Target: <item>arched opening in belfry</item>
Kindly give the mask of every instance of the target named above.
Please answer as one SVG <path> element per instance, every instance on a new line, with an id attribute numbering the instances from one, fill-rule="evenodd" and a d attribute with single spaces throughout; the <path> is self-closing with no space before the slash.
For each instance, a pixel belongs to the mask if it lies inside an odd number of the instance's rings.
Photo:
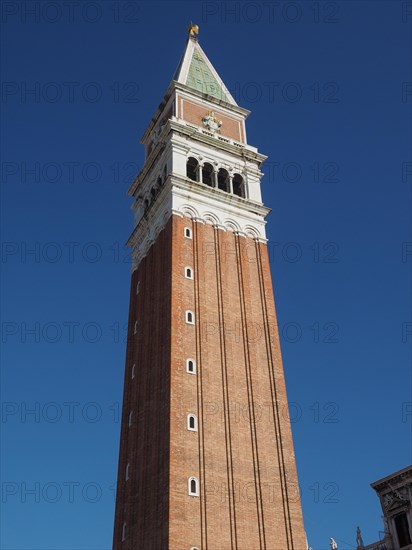
<path id="1" fill-rule="evenodd" d="M 214 171 L 213 166 L 209 163 L 205 163 L 202 168 L 202 182 L 207 185 L 213 187 L 214 185 Z"/>
<path id="2" fill-rule="evenodd" d="M 228 171 L 222 168 L 220 168 L 218 172 L 218 188 L 223 191 L 228 192 L 230 191 L 230 182 L 229 175 Z"/>
<path id="3" fill-rule="evenodd" d="M 241 175 L 237 174 L 235 174 L 232 181 L 233 187 L 233 193 L 238 196 L 244 198 L 245 198 L 245 186 L 244 181 Z"/>
<path id="4" fill-rule="evenodd" d="M 198 172 L 199 164 L 197 160 L 193 157 L 189 157 L 187 161 L 186 169 L 186 173 L 187 177 L 194 181 L 198 181 Z"/>

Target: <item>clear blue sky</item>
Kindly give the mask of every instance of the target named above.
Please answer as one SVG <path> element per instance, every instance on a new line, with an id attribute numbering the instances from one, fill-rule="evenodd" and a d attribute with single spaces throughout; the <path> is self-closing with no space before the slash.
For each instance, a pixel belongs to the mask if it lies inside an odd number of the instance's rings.
<path id="1" fill-rule="evenodd" d="M 165 92 L 184 47 L 188 21 L 200 24 L 200 43 L 240 105 L 253 111 L 248 122 L 248 141 L 269 157 L 262 184 L 264 201 L 272 210 L 267 227 L 288 393 L 292 406 L 293 431 L 307 535 L 314 550 L 327 550 L 330 535 L 346 550 L 356 546 L 356 526 L 360 524 L 365 544 L 377 541 L 381 525 L 378 499 L 368 484 L 411 463 L 411 244 L 411 224 L 411 122 L 412 84 L 411 67 L 411 3 L 405 2 L 101 2 L 84 2 L 69 9 L 66 2 L 2 2 L 2 206 L 2 297 L 1 548 L 5 550 L 107 550 L 111 547 L 123 377 L 130 268 L 125 242 L 133 226 L 127 184 L 143 163 L 143 149 L 138 142 Z"/>

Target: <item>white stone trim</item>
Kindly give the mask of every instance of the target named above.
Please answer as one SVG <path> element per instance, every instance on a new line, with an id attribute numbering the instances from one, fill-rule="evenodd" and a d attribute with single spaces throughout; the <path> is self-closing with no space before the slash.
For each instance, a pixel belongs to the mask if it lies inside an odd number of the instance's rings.
<path id="1" fill-rule="evenodd" d="M 172 214 L 183 218 L 186 217 L 197 223 L 209 224 L 218 229 L 225 231 L 231 231 L 240 236 L 252 238 L 258 242 L 266 243 L 265 222 L 262 216 L 233 214 L 229 217 L 225 217 L 221 220 L 218 215 L 210 212 L 210 204 L 206 203 L 202 204 L 198 204 L 199 208 L 195 209 L 190 204 L 184 203 L 183 197 L 176 195 L 174 201 L 176 208 L 169 209 L 166 205 L 155 213 L 155 217 L 162 220 L 161 224 L 156 224 L 156 233 L 158 234 L 164 229 Z M 133 263 L 132 270 L 135 270 L 142 260 L 147 254 L 155 239 L 147 225 L 151 222 L 149 218 L 145 228 L 138 225 L 127 243 L 132 249 L 132 253 Z M 221 203 L 219 206 L 223 217 L 225 213 L 222 209 Z M 185 193 L 184 198 L 189 199 Z"/>
<path id="2" fill-rule="evenodd" d="M 207 211 L 202 214 L 203 220 L 204 220 L 206 224 L 211 224 L 215 226 L 217 226 L 220 222 L 219 218 L 214 214 L 211 212 L 207 212 Z"/>
<path id="3" fill-rule="evenodd" d="M 199 217 L 191 219 L 197 223 L 202 223 L 212 225 L 217 229 L 223 231 L 231 231 L 240 237 L 249 238 L 253 238 L 256 242 L 267 243 L 267 239 L 264 232 L 260 233 L 256 228 L 253 228 L 253 234 L 250 227 L 248 229 L 234 230 L 232 221 L 230 224 L 230 220 L 226 220 L 225 224 L 212 221 L 208 215 L 206 219 Z M 137 241 L 135 235 L 132 236 L 127 243 L 132 247 L 132 256 L 133 260 L 132 271 L 136 270 L 141 261 L 145 258 L 150 248 L 154 241 L 150 239 L 144 239 L 141 241 Z M 169 217 L 164 223 L 162 229 L 165 227 L 168 220 L 172 214 L 181 217 L 185 216 L 182 212 L 174 211 L 169 213 Z"/>
<path id="4" fill-rule="evenodd" d="M 194 40 L 189 39 L 186 45 L 186 48 L 184 53 L 184 57 L 181 65 L 179 73 L 177 76 L 176 81 L 185 84 L 186 82 L 190 66 L 196 43 Z"/>
<path id="5" fill-rule="evenodd" d="M 197 212 L 196 208 L 189 204 L 185 204 L 180 210 L 184 216 L 186 216 L 191 218 L 195 218 L 199 217 L 198 210 Z"/>

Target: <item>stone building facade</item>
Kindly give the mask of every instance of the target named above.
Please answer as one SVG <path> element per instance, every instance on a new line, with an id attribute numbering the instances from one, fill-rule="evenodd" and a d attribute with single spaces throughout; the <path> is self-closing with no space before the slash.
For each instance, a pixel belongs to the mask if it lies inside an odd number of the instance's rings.
<path id="1" fill-rule="evenodd" d="M 366 546 L 362 545 L 358 546 L 358 550 L 412 550 L 412 466 L 409 466 L 371 484 L 371 486 L 376 492 L 380 500 L 383 516 L 384 529 L 380 540 Z"/>

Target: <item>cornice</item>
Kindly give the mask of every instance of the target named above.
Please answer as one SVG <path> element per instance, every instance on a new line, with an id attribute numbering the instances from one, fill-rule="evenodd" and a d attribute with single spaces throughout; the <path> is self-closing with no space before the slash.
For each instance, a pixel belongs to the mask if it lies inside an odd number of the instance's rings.
<path id="1" fill-rule="evenodd" d="M 203 102 L 206 101 L 219 106 L 223 109 L 225 109 L 230 112 L 234 112 L 240 115 L 245 118 L 247 118 L 251 112 L 251 111 L 242 107 L 224 101 L 194 89 L 182 83 L 176 81 L 172 81 L 175 89 L 186 93 L 190 96 L 194 96 L 202 100 Z"/>
<path id="2" fill-rule="evenodd" d="M 258 242 L 267 243 L 264 228 L 266 223 L 264 219 L 271 210 L 260 203 L 228 194 L 218 189 L 208 187 L 188 179 L 172 174 L 167 180 L 156 198 L 145 214 L 139 221 L 126 244 L 132 249 L 133 269 L 137 267 L 155 241 L 158 235 L 164 228 L 172 215 L 189 218 L 196 223 L 203 224 L 211 224 L 216 230 L 231 231 L 240 237 L 248 237 Z M 218 200 L 219 208 L 213 207 Z"/>
<path id="3" fill-rule="evenodd" d="M 185 123 L 172 120 L 169 120 L 171 129 L 182 135 L 189 137 L 194 140 L 209 146 L 220 149 L 224 151 L 251 161 L 256 161 L 260 164 L 266 160 L 267 156 L 258 152 L 256 148 L 253 148 L 245 144 L 234 142 L 228 138 L 221 139 L 217 136 L 212 136 L 207 132 L 193 125 L 189 125 Z"/>
<path id="4" fill-rule="evenodd" d="M 371 487 L 377 492 L 381 491 L 383 489 L 388 488 L 390 489 L 392 485 L 400 482 L 404 482 L 405 480 L 410 479 L 410 483 L 412 483 L 412 467 L 409 466 L 391 475 L 371 483 Z"/>
<path id="5" fill-rule="evenodd" d="M 196 128 L 191 125 L 175 120 L 169 119 L 159 137 L 157 144 L 146 159 L 144 165 L 132 182 L 127 193 L 133 197 L 139 184 L 144 179 L 158 157 L 165 149 L 168 143 L 172 143 L 173 147 L 186 149 L 186 146 L 174 139 L 173 133 L 169 138 L 169 133 L 171 132 L 188 137 L 194 141 L 201 143 L 214 149 L 218 148 L 223 151 L 251 162 L 256 162 L 260 165 L 268 157 L 260 153 L 256 149 L 246 145 L 238 143 L 234 144 L 232 140 L 226 139 L 222 140 L 217 137 L 211 136 L 206 133 L 200 128 Z M 188 146 L 187 150 L 191 150 Z"/>
<path id="6" fill-rule="evenodd" d="M 242 198 L 232 194 L 223 191 L 219 189 L 210 187 L 200 183 L 178 175 L 172 174 L 171 179 L 174 188 L 184 191 L 185 193 L 190 192 L 202 197 L 205 205 L 209 204 L 211 198 L 217 200 L 221 205 L 225 205 L 228 207 L 236 207 L 247 216 L 252 213 L 265 219 L 271 211 L 271 209 L 258 202 L 246 198 Z"/>

